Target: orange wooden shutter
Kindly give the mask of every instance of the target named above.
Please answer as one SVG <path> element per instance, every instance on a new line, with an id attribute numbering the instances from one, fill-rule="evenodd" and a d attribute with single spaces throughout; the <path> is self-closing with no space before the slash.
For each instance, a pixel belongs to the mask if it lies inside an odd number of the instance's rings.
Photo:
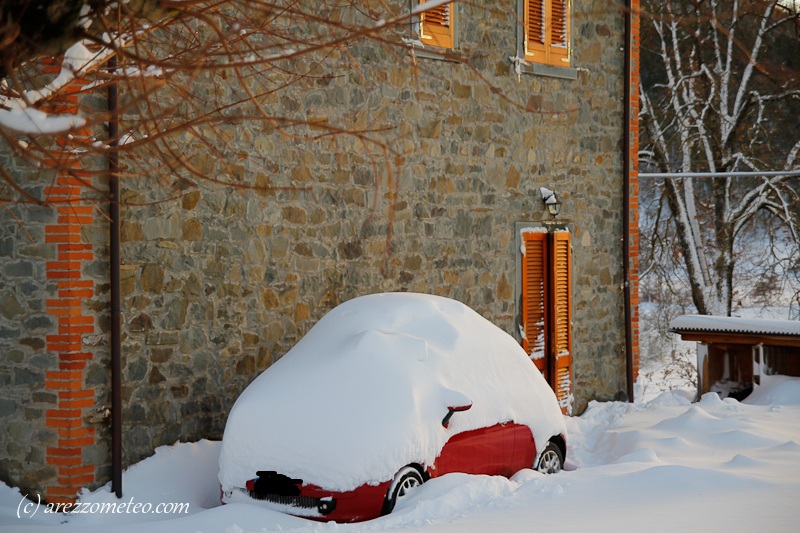
<path id="1" fill-rule="evenodd" d="M 545 40 L 545 0 L 526 0 L 525 5 L 524 19 L 525 37 L 525 55 L 530 56 L 530 60 L 536 62 L 544 62 L 546 53 Z"/>
<path id="2" fill-rule="evenodd" d="M 525 53 L 527 61 L 565 67 L 569 66 L 570 10 L 569 0 L 526 0 L 524 5 Z"/>
<path id="3" fill-rule="evenodd" d="M 454 44 L 453 34 L 452 7 L 451 3 L 435 7 L 425 11 L 420 14 L 420 38 L 424 44 L 434 46 L 446 48 L 453 48 Z M 424 4 L 426 0 L 419 0 L 420 5 Z"/>
<path id="4" fill-rule="evenodd" d="M 549 51 L 548 63 L 555 66 L 569 66 L 569 8 L 567 0 L 551 0 L 549 23 Z"/>
<path id="5" fill-rule="evenodd" d="M 548 283 L 548 251 L 547 240 L 548 234 L 543 232 L 523 232 L 522 237 L 523 246 L 522 261 L 522 303 L 521 307 L 523 335 L 522 346 L 546 378 L 548 369 L 546 363 L 545 336 L 547 331 L 546 306 Z"/>
<path id="6" fill-rule="evenodd" d="M 550 359 L 553 365 L 553 377 L 551 383 L 563 412 L 567 414 L 572 414 L 572 302 L 571 287 L 572 283 L 571 260 L 571 233 L 563 231 L 552 233 L 553 250 L 552 269 L 551 327 L 550 344 Z"/>

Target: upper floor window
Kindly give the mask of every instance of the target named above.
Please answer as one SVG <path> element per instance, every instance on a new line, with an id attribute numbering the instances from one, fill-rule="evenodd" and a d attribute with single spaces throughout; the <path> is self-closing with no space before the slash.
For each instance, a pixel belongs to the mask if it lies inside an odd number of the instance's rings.
<path id="1" fill-rule="evenodd" d="M 528 62 L 544 64 L 559 67 L 570 67 L 570 0 L 523 0 L 524 59 Z"/>
<path id="2" fill-rule="evenodd" d="M 421 42 L 426 45 L 444 48 L 454 48 L 455 36 L 456 11 L 454 3 L 443 3 L 432 0 L 414 0 L 416 11 L 420 12 L 419 17 L 419 25 L 418 34 Z M 426 9 L 424 4 L 435 4 L 434 6 Z"/>

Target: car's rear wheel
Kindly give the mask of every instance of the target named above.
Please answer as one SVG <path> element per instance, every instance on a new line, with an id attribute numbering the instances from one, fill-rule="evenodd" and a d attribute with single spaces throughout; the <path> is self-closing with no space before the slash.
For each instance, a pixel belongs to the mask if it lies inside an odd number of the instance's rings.
<path id="1" fill-rule="evenodd" d="M 563 454 L 560 448 L 556 444 L 551 441 L 547 445 L 545 449 L 540 456 L 537 464 L 536 464 L 534 469 L 539 472 L 546 474 L 550 474 L 559 472 L 563 469 L 564 461 Z"/>
<path id="2" fill-rule="evenodd" d="M 382 514 L 389 514 L 394 508 L 397 502 L 405 497 L 410 490 L 421 485 L 424 481 L 422 475 L 418 469 L 413 466 L 406 466 L 396 474 L 390 486 L 385 500 Z"/>

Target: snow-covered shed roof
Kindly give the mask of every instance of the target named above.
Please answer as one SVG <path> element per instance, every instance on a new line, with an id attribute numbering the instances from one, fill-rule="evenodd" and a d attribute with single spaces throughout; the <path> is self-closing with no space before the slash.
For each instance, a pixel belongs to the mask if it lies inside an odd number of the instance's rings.
<path id="1" fill-rule="evenodd" d="M 670 330 L 681 335 L 684 340 L 698 340 L 719 341 L 725 339 L 741 339 L 743 343 L 764 343 L 794 346 L 800 346 L 800 321 L 778 320 L 699 315 L 681 315 L 672 320 L 670 324 Z"/>

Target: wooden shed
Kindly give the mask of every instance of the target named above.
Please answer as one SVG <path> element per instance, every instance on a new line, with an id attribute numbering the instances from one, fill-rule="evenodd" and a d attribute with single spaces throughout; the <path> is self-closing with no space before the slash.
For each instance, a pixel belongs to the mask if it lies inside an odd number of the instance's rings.
<path id="1" fill-rule="evenodd" d="M 675 318 L 670 325 L 670 330 L 680 335 L 683 340 L 697 342 L 698 396 L 708 392 L 717 392 L 723 397 L 742 399 L 760 384 L 761 376 L 777 374 L 800 377 L 800 321 L 789 321 L 696 315 L 685 315 Z"/>

